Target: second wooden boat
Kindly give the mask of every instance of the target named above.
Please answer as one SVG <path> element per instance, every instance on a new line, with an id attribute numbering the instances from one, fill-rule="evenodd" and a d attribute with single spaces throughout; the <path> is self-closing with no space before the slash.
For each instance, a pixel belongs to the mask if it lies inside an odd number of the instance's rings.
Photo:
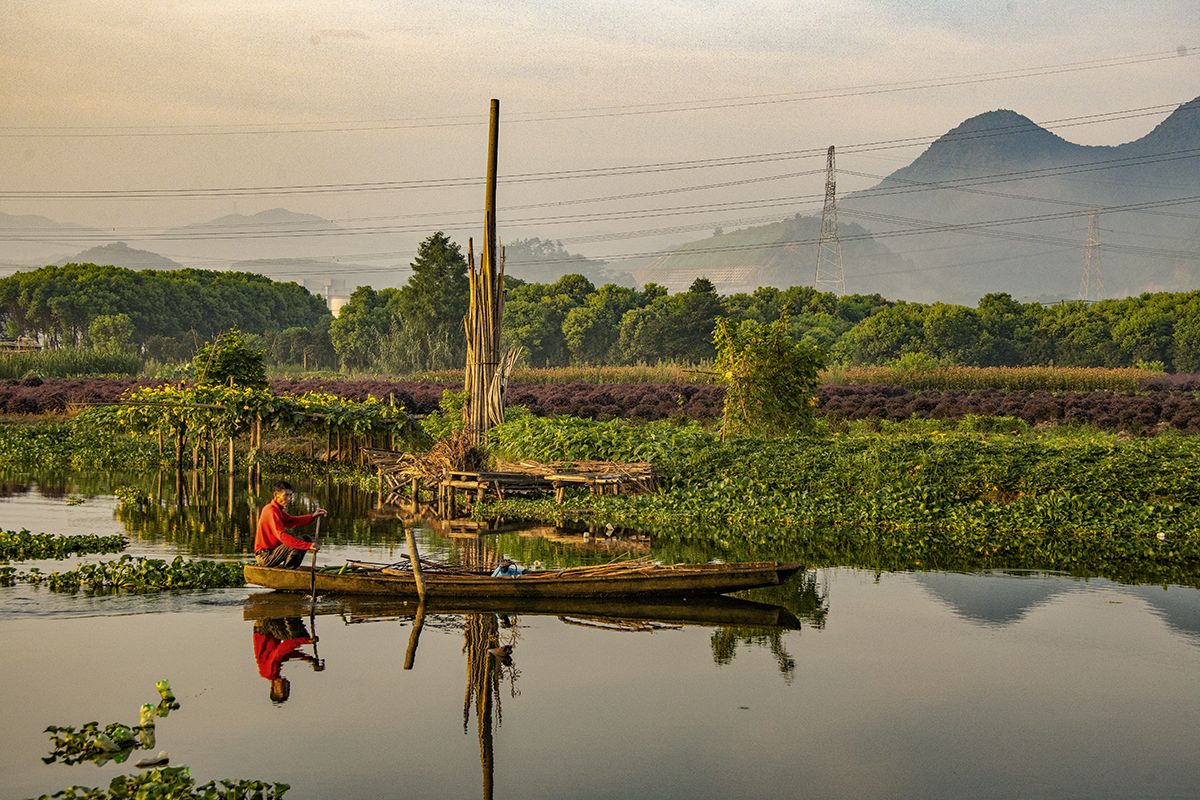
<path id="1" fill-rule="evenodd" d="M 567 569 L 528 573 L 516 578 L 494 578 L 484 575 L 450 574 L 425 570 L 426 597 L 430 598 L 447 597 L 527 598 L 688 596 L 718 594 L 782 584 L 801 569 L 802 564 L 771 561 L 676 565 L 644 564 L 595 572 Z M 417 597 L 417 589 L 412 571 L 383 570 L 340 573 L 317 571 L 316 592 L 322 595 L 386 595 L 402 597 Z M 249 564 L 243 569 L 246 583 L 282 591 L 309 593 L 311 578 L 310 570 L 273 568 Z"/>

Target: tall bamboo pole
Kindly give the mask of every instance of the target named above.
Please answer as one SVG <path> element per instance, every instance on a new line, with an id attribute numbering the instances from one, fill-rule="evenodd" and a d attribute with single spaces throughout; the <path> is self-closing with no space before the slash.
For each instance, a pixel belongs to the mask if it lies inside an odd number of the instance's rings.
<path id="1" fill-rule="evenodd" d="M 499 99 L 492 99 L 491 105 L 487 180 L 485 202 L 485 233 L 478 271 L 475 267 L 473 241 L 469 241 L 468 260 L 470 283 L 470 307 L 464 323 L 467 340 L 467 361 L 464 387 L 469 393 L 468 403 L 464 408 L 465 429 L 471 440 L 477 442 L 482 432 L 503 420 L 502 402 L 499 415 L 488 411 L 497 404 L 491 399 L 497 390 L 494 386 L 498 368 L 501 364 L 500 349 L 503 308 L 503 260 L 498 242 L 496 218 L 496 188 L 498 153 Z"/>

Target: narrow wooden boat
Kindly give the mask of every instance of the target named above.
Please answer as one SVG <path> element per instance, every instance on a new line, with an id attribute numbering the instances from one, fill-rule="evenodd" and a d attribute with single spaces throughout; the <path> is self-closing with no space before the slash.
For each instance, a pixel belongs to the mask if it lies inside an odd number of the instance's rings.
<path id="1" fill-rule="evenodd" d="M 458 597 L 499 598 L 635 597 L 711 595 L 776 585 L 786 581 L 803 567 L 798 563 L 764 562 L 662 565 L 643 564 L 624 569 L 609 569 L 598 574 L 569 569 L 528 573 L 516 578 L 494 578 L 482 575 L 448 574 L 425 570 L 426 598 Z M 414 575 L 409 571 L 385 570 L 342 574 L 317 571 L 316 592 L 321 595 L 385 595 L 401 597 L 417 597 Z M 309 570 L 262 567 L 250 563 L 243 568 L 246 583 L 282 591 L 309 593 L 313 574 Z"/>

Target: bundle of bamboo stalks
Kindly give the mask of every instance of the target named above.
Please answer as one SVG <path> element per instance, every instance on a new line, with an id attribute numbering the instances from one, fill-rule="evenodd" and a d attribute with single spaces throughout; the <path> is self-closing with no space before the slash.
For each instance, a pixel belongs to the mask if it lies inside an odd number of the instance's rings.
<path id="1" fill-rule="evenodd" d="M 675 570 L 680 568 L 672 566 L 666 566 L 656 563 L 649 555 L 637 558 L 621 561 L 616 561 L 598 565 L 590 565 L 566 568 L 552 572 L 555 576 L 570 577 L 603 577 L 633 571 L 643 572 L 661 570 Z"/>
<path id="2" fill-rule="evenodd" d="M 633 462 L 581 461 L 541 463 L 529 460 L 514 462 L 498 460 L 496 466 L 497 471 L 546 476 L 553 475 L 585 475 L 611 477 L 619 477 L 636 486 L 645 493 L 652 493 L 657 489 L 661 479 L 661 473 L 649 462 Z"/>
<path id="3" fill-rule="evenodd" d="M 469 396 L 463 410 L 466 432 L 473 442 L 477 442 L 482 432 L 504 422 L 504 396 L 509 376 L 520 353 L 520 348 L 510 348 L 501 355 L 501 341 L 504 301 L 503 281 L 504 269 L 503 248 L 497 253 L 490 250 L 489 237 L 485 237 L 478 271 L 475 266 L 473 242 L 468 243 L 469 310 L 464 322 L 467 344 L 467 355 L 464 386 Z M 485 214 L 488 230 L 494 229 L 494 220 Z"/>

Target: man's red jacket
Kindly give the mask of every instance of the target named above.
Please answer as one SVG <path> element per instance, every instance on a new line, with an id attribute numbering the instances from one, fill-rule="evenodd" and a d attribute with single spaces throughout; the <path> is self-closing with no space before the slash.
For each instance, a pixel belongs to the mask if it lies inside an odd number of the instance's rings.
<path id="1" fill-rule="evenodd" d="M 287 533 L 285 529 L 301 527 L 308 524 L 314 519 L 313 515 L 292 516 L 286 513 L 278 503 L 271 501 L 261 512 L 257 527 L 254 550 L 274 550 L 281 542 L 297 550 L 309 550 L 312 544 Z"/>

